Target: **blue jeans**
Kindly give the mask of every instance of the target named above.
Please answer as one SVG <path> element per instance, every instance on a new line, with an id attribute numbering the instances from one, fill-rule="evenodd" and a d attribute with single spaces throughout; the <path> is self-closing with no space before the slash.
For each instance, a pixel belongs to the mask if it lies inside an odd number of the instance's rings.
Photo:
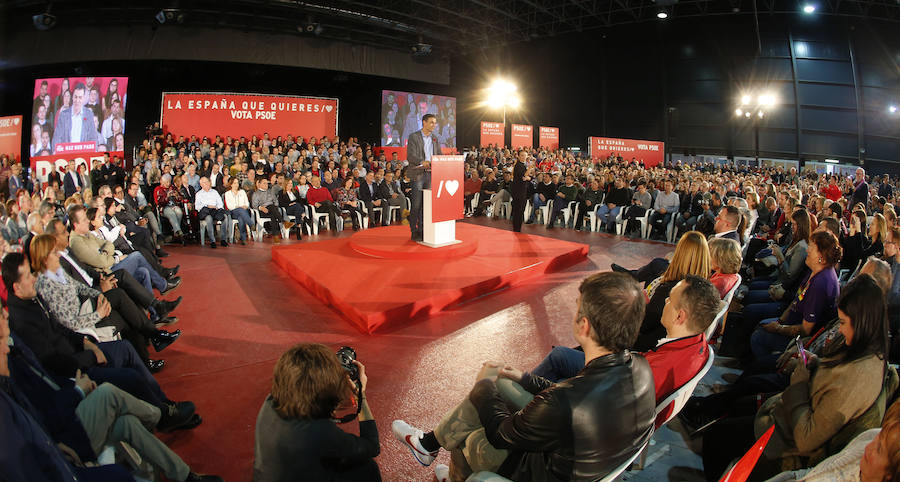
<path id="1" fill-rule="evenodd" d="M 155 288 L 161 292 L 167 287 L 167 281 L 152 268 L 141 253 L 137 252 L 133 252 L 111 267 L 111 271 L 122 269 L 128 272 L 144 286 L 150 293 Z"/>
<path id="2" fill-rule="evenodd" d="M 554 382 L 571 378 L 584 368 L 585 364 L 585 355 L 583 351 L 561 346 L 554 346 L 550 352 L 531 373 L 534 375 L 540 376 Z"/>
<path id="3" fill-rule="evenodd" d="M 668 212 L 664 214 L 654 211 L 651 215 L 649 221 L 651 228 L 651 232 L 656 229 L 660 229 L 664 235 L 672 216 L 672 212 Z"/>
<path id="4" fill-rule="evenodd" d="M 603 204 L 597 207 L 597 216 L 598 222 L 602 222 L 606 227 L 609 231 L 615 224 L 615 220 L 621 210 L 621 206 L 615 206 L 614 208 L 610 209 L 607 204 Z"/>
<path id="5" fill-rule="evenodd" d="M 532 200 L 532 208 L 533 208 L 528 220 L 529 223 L 533 223 L 536 219 L 536 216 L 542 206 L 544 206 L 545 202 L 541 201 L 540 194 L 534 193 Z M 544 220 L 545 222 L 548 220 Z"/>
<path id="6" fill-rule="evenodd" d="M 746 304 L 742 313 L 746 323 L 755 325 L 761 321 L 767 319 L 780 316 L 784 310 L 784 305 L 779 302 L 766 302 L 762 303 Z"/>
<path id="7" fill-rule="evenodd" d="M 754 304 L 769 303 L 774 301 L 769 294 L 767 289 L 752 289 L 747 292 L 743 300 L 743 304 L 746 306 Z"/>
<path id="8" fill-rule="evenodd" d="M 245 208 L 236 208 L 231 211 L 231 218 L 238 220 L 239 225 L 240 237 L 241 241 L 246 241 L 247 235 L 247 226 L 253 226 L 254 224 L 250 215 L 249 211 Z"/>
<path id="9" fill-rule="evenodd" d="M 752 335 L 750 344 L 753 355 L 756 360 L 764 360 L 776 353 L 784 352 L 787 346 L 790 342 L 791 338 L 780 334 L 772 333 L 766 331 L 760 326 L 755 329 Z M 772 321 L 778 321 L 773 318 Z"/>
<path id="10" fill-rule="evenodd" d="M 215 221 L 222 221 L 222 229 L 220 229 L 220 233 L 219 242 L 226 240 L 226 233 L 231 224 L 231 218 L 229 212 L 223 209 L 212 209 L 205 207 L 198 212 L 198 219 L 205 220 L 208 237 L 211 242 L 215 242 Z"/>

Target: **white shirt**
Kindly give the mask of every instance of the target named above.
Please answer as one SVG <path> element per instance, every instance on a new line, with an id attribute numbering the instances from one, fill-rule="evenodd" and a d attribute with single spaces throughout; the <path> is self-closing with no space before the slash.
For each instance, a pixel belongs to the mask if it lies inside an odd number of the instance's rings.
<path id="1" fill-rule="evenodd" d="M 249 201 L 246 193 L 243 189 L 239 189 L 236 195 L 231 189 L 225 193 L 225 203 L 228 207 L 228 209 L 245 208 L 245 209 L 249 208 Z"/>
<path id="2" fill-rule="evenodd" d="M 80 114 L 76 115 L 73 110 L 71 113 L 71 125 L 69 142 L 79 142 L 81 139 L 81 135 L 83 127 L 83 123 L 84 117 Z"/>
<path id="3" fill-rule="evenodd" d="M 223 199 L 218 192 L 212 189 L 208 191 L 201 189 L 196 193 L 195 200 L 195 208 L 198 210 L 211 205 L 218 209 L 223 209 L 224 207 Z"/>
<path id="4" fill-rule="evenodd" d="M 60 256 L 68 261 L 72 266 L 79 274 L 83 279 L 88 286 L 93 286 L 93 280 L 91 276 L 78 265 L 70 256 L 68 249 L 64 249 L 66 250 L 59 251 Z"/>

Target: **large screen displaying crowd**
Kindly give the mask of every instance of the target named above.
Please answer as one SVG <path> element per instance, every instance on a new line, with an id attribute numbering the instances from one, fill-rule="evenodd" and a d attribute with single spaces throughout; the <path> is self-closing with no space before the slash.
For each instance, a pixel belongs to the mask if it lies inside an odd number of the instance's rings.
<path id="1" fill-rule="evenodd" d="M 124 152 L 125 110 L 127 102 L 127 77 L 68 77 L 39 79 L 35 81 L 33 97 L 33 113 L 30 126 L 31 130 L 30 157 L 46 156 L 66 152 Z"/>
<path id="2" fill-rule="evenodd" d="M 438 121 L 434 134 L 437 138 L 441 148 L 456 148 L 456 98 L 442 96 L 396 91 L 382 90 L 381 131 L 381 147 L 405 147 L 410 134 L 422 128 L 422 117 L 426 114 L 432 114 L 436 116 Z"/>

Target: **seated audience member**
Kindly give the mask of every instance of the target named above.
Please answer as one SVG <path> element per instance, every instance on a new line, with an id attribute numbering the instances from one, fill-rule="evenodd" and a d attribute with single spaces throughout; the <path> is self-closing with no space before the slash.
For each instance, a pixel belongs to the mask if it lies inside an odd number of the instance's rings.
<path id="1" fill-rule="evenodd" d="M 547 228 L 553 228 L 557 217 L 561 214 L 564 209 L 568 208 L 570 202 L 576 201 L 579 192 L 579 188 L 575 183 L 574 176 L 570 175 L 566 175 L 564 184 L 558 186 L 557 191 L 553 199 L 552 211 L 549 219 L 547 223 Z M 572 220 L 574 217 L 574 212 L 570 213 Z"/>
<path id="2" fill-rule="evenodd" d="M 163 277 L 146 259 L 141 252 L 135 251 L 126 254 L 116 249 L 114 245 L 105 238 L 101 230 L 103 226 L 103 210 L 92 207 L 86 211 L 80 206 L 75 206 L 71 211 L 70 221 L 75 223 L 70 234 L 69 247 L 78 259 L 102 272 L 107 273 L 121 269 L 127 271 L 149 291 L 156 288 L 162 295 L 178 287 L 182 280 L 174 275 L 174 270 L 164 272 L 169 275 L 168 279 Z"/>
<path id="3" fill-rule="evenodd" d="M 259 211 L 260 216 L 271 220 L 268 230 L 270 235 L 274 237 L 280 237 L 281 229 L 289 230 L 295 223 L 284 220 L 281 212 L 278 206 L 278 192 L 274 189 L 270 189 L 268 177 L 259 177 L 256 182 L 256 191 L 253 196 L 251 203 L 252 206 Z"/>
<path id="4" fill-rule="evenodd" d="M 577 314 L 572 326 L 574 336 L 585 352 L 585 366 L 577 376 L 558 384 L 493 363 L 485 363 L 477 377 L 477 382 L 467 398 L 444 417 L 434 431 L 425 433 L 401 420 L 395 420 L 391 426 L 395 437 L 408 448 L 419 463 L 430 466 L 441 447 L 453 451 L 461 450 L 468 468 L 455 463 L 449 472 L 454 480 L 464 480 L 467 471 L 491 471 L 513 480 L 541 480 L 600 479 L 626 460 L 646 443 L 653 431 L 655 402 L 652 371 L 646 359 L 627 350 L 637 336 L 645 305 L 643 292 L 631 277 L 606 271 L 592 276 L 581 282 Z M 500 377 L 510 378 L 536 397 L 518 412 L 511 412 L 497 388 L 498 371 Z"/>
<path id="5" fill-rule="evenodd" d="M 674 192 L 674 183 L 670 180 L 666 180 L 664 184 L 664 192 L 659 193 L 656 197 L 653 206 L 654 212 L 651 214 L 649 222 L 650 226 L 650 233 L 649 237 L 652 239 L 656 237 L 665 238 L 667 227 L 673 215 L 677 214 L 680 206 L 680 202 L 678 194 Z"/>
<path id="6" fill-rule="evenodd" d="M 598 206 L 602 204 L 604 194 L 598 181 L 595 179 L 589 183 L 584 195 L 584 199 L 580 201 L 578 209 L 578 215 L 576 219 L 575 228 L 576 230 L 580 230 L 583 228 L 584 216 L 589 213 L 593 212 L 595 213 Z M 510 184 L 511 182 L 511 174 L 510 177 Z"/>
<path id="7" fill-rule="evenodd" d="M 598 206 L 596 213 L 598 223 L 603 224 L 607 233 L 615 233 L 616 218 L 623 207 L 629 205 L 631 201 L 631 194 L 620 177 L 614 181 L 614 187 L 610 189 L 605 199 L 603 204 Z"/>
<path id="8" fill-rule="evenodd" d="M 798 286 L 803 277 L 808 271 L 805 263 L 807 256 L 809 237 L 811 233 L 810 218 L 807 211 L 798 208 L 791 216 L 791 242 L 784 251 L 775 244 L 770 244 L 771 251 L 777 263 L 775 270 L 772 274 L 751 279 L 748 285 L 750 290 L 743 298 L 743 305 L 748 306 L 761 303 L 776 303 L 783 306 L 786 301 L 782 299 L 785 292 L 792 293 Z"/>
<path id="9" fill-rule="evenodd" d="M 380 471 L 374 459 L 381 451 L 377 427 L 365 396 L 367 377 L 364 366 L 355 360 L 360 386 L 359 437 L 341 430 L 334 422 L 335 412 L 339 405 L 357 396 L 357 388 L 333 352 L 321 344 L 301 344 L 293 347 L 281 356 L 275 366 L 271 392 L 262 405 L 256 422 L 253 480 L 257 482 L 274 482 L 303 480 L 381 481 Z"/>
<path id="10" fill-rule="evenodd" d="M 182 225 L 182 221 L 184 217 L 183 203 L 183 199 L 178 188 L 172 185 L 172 179 L 170 174 L 164 174 L 160 180 L 160 185 L 155 188 L 153 195 L 157 207 L 161 208 L 162 215 L 168 220 L 172 228 L 174 236 L 176 240 L 182 240 L 183 236 Z"/>
<path id="11" fill-rule="evenodd" d="M 208 178 L 204 177 L 199 180 L 201 189 L 196 194 L 194 205 L 197 210 L 197 216 L 199 220 L 205 220 L 207 233 L 210 240 L 210 248 L 216 248 L 215 228 L 216 222 L 221 221 L 222 226 L 219 232 L 219 244 L 224 247 L 227 247 L 226 234 L 231 224 L 229 215 L 225 208 L 221 195 L 216 191 L 212 189 Z"/>
<path id="12" fill-rule="evenodd" d="M 116 311 L 101 292 L 76 281 L 63 270 L 59 260 L 59 253 L 56 247 L 56 239 L 49 235 L 40 235 L 36 240 L 40 239 L 40 245 L 32 244 L 31 263 L 32 269 L 39 274 L 35 286 L 38 293 L 55 320 L 75 332 L 91 336 L 102 341 L 110 341 L 114 332 L 119 331 L 124 339 L 128 340 L 146 363 L 150 364 L 149 355 L 146 348 L 147 340 L 151 341 L 157 352 L 162 351 L 180 336 L 180 330 L 172 333 L 157 329 L 145 314 L 131 303 L 130 308 L 121 292 L 114 292 L 118 307 L 122 312 Z"/>
<path id="13" fill-rule="evenodd" d="M 731 416 L 713 425 L 703 437 L 704 468 L 708 480 L 718 480 L 730 461 L 746 452 L 756 438 L 774 424 L 776 428 L 754 472 L 758 477 L 785 469 L 795 469 L 804 459 L 814 463 L 827 455 L 833 438 L 850 425 L 863 430 L 875 427 L 855 422 L 872 408 L 883 389 L 887 366 L 887 319 L 883 292 L 871 277 L 864 275 L 853 280 L 845 288 L 838 303 L 839 329 L 844 338 L 844 347 L 820 359 L 809 353 L 807 363 L 796 363 L 790 377 L 790 384 L 783 392 L 768 399 L 752 417 L 757 404 L 746 407 L 744 414 L 733 409 Z M 882 420 L 879 412 L 873 419 Z"/>
<path id="14" fill-rule="evenodd" d="M 6 399 L 10 399 L 37 420 L 56 420 L 66 425 L 56 424 L 54 434 L 47 434 L 65 454 L 78 460 L 84 455 L 89 463 L 108 445 L 116 446 L 121 442 L 127 443 L 141 457 L 171 480 L 190 482 L 222 482 L 218 476 L 195 474 L 182 459 L 151 433 L 163 420 L 162 412 L 156 407 L 131 395 L 108 382 L 98 386 L 89 376 L 78 371 L 74 379 L 54 378 L 46 371 L 28 347 L 14 335 L 10 336 L 5 313 L 0 318 L 0 383 Z M 75 450 L 65 442 L 74 443 L 79 450 Z M 43 467 L 45 460 L 33 461 Z M 46 480 L 41 477 L 31 480 Z M 22 463 L 19 459 L 14 465 Z"/>
<path id="15" fill-rule="evenodd" d="M 390 224 L 387 215 L 387 203 L 380 195 L 377 182 L 375 180 L 375 173 L 372 171 L 368 171 L 365 176 L 364 181 L 360 185 L 356 194 L 359 206 L 346 207 L 347 200 L 336 200 L 343 209 L 347 209 L 353 211 L 359 211 L 364 214 L 368 212 L 369 222 L 369 226 L 373 227 L 377 226 L 374 209 L 372 208 L 382 208 L 382 225 Z M 345 178 L 341 186 L 343 190 L 343 196 L 347 196 L 349 193 Z M 355 218 L 355 216 L 350 217 Z"/>
<path id="16" fill-rule="evenodd" d="M 306 225 L 302 223 L 306 215 L 306 201 L 296 190 L 292 179 L 285 178 L 282 183 L 282 188 L 278 194 L 278 199 L 279 207 L 285 210 L 287 214 L 297 220 L 297 224 L 301 224 L 300 228 L 302 228 Z M 302 229 L 298 229 L 298 236 L 302 233 Z"/>
<path id="17" fill-rule="evenodd" d="M 95 342 L 90 337 L 76 333 L 63 325 L 52 321 L 42 302 L 38 300 L 35 288 L 35 280 L 27 261 L 20 253 L 11 253 L 5 257 L 2 270 L 4 282 L 13 287 L 9 300 L 9 321 L 12 331 L 27 344 L 44 367 L 56 377 L 73 377 L 79 370 L 100 382 L 109 382 L 139 398 L 156 406 L 162 411 L 163 417 L 159 425 L 160 430 L 166 431 L 178 428 L 193 428 L 203 420 L 195 414 L 192 402 L 174 402 L 168 399 L 131 344 L 126 341 Z"/>
<path id="18" fill-rule="evenodd" d="M 248 227 L 251 228 L 255 225 L 249 213 L 250 206 L 246 192 L 240 188 L 240 183 L 239 178 L 235 177 L 230 180 L 230 189 L 224 193 L 224 204 L 229 211 L 231 218 L 238 221 L 238 226 L 240 234 L 240 245 L 246 245 Z"/>
<path id="19" fill-rule="evenodd" d="M 479 176 L 479 172 L 475 169 L 471 169 L 469 172 L 469 177 L 466 178 L 464 182 L 464 205 L 467 212 L 470 210 L 475 194 L 481 193 L 482 181 Z"/>
<path id="20" fill-rule="evenodd" d="M 358 198 L 357 191 L 369 190 L 369 186 L 363 183 L 359 189 L 353 187 L 353 179 L 349 177 L 343 181 L 343 185 L 333 192 L 335 204 L 342 210 L 346 210 L 350 213 L 350 217 L 354 231 L 358 231 L 361 228 L 360 223 L 365 215 L 365 211 L 363 208 L 363 202 Z M 370 217 L 370 223 L 374 223 L 374 217 Z M 371 186 L 374 190 L 374 182 Z"/>
<path id="21" fill-rule="evenodd" d="M 695 430 L 721 417 L 738 404 L 748 399 L 755 406 L 757 394 L 773 393 L 782 391 L 789 386 L 791 372 L 795 364 L 799 362 L 797 345 L 792 343 L 778 359 L 774 366 L 754 366 L 744 371 L 733 384 L 726 387 L 722 386 L 714 394 L 703 397 L 692 397 L 679 416 L 684 424 L 691 430 Z M 841 320 L 836 315 L 826 328 L 812 336 L 803 338 L 804 349 L 820 358 L 826 358 L 842 350 L 845 343 L 841 328 Z M 891 284 L 891 271 L 885 262 L 871 257 L 860 271 L 860 276 L 867 275 L 871 277 L 886 296 Z"/>
<path id="22" fill-rule="evenodd" d="M 307 192 L 307 203 L 318 212 L 326 212 L 328 213 L 331 230 L 336 233 L 337 231 L 337 219 L 343 222 L 340 208 L 334 202 L 331 192 L 326 188 L 322 186 L 318 176 L 313 176 L 310 180 L 311 185 Z M 312 222 L 315 223 L 319 221 L 313 217 Z"/>
<path id="23" fill-rule="evenodd" d="M 737 273 L 740 269 L 742 260 L 741 255 L 741 249 L 737 242 L 731 239 L 723 238 L 713 238 L 708 241 L 708 245 L 710 253 L 710 267 L 712 274 L 709 279 L 719 292 L 723 299 L 731 289 L 737 284 L 739 277 Z"/>
<path id="24" fill-rule="evenodd" d="M 122 186 L 116 186 L 113 190 L 110 199 L 118 206 L 114 215 L 115 222 L 111 222 L 113 226 L 120 224 L 125 225 L 126 229 L 125 234 L 134 245 L 144 248 L 155 257 L 164 257 L 168 255 L 163 250 L 159 248 L 156 239 L 156 234 L 152 229 L 148 228 L 149 222 L 135 208 L 131 208 L 126 200 L 125 192 Z M 149 256 L 145 253 L 145 257 Z"/>
<path id="25" fill-rule="evenodd" d="M 97 232 L 106 240 L 112 243 L 116 249 L 126 255 L 136 251 L 140 253 L 157 274 L 167 279 L 173 277 L 172 270 L 163 267 L 155 250 L 145 242 L 135 242 L 130 238 L 126 236 L 127 228 L 124 224 L 119 223 L 115 216 L 123 209 L 121 205 L 116 203 L 113 198 L 105 198 L 97 208 L 101 214 L 95 227 Z"/>
<path id="26" fill-rule="evenodd" d="M 714 226 L 715 234 L 711 237 L 731 239 L 739 242 L 736 230 L 740 224 L 742 219 L 738 210 L 732 206 L 725 206 L 715 218 L 715 222 Z M 617 264 L 613 263 L 611 267 L 613 271 L 624 272 L 630 273 L 639 281 L 643 283 L 649 283 L 666 271 L 669 265 L 669 260 L 662 258 L 655 258 L 647 264 L 636 270 L 629 270 Z"/>
<path id="27" fill-rule="evenodd" d="M 689 381 L 703 368 L 709 355 L 704 333 L 715 318 L 720 306 L 720 298 L 715 288 L 708 280 L 695 276 L 687 276 L 676 284 L 667 298 L 661 322 L 666 329 L 666 334 L 653 349 L 642 354 L 649 363 L 654 375 L 656 403 L 659 403 Z M 555 382 L 574 377 L 584 366 L 584 351 L 558 346 L 553 348 L 548 355 L 530 374 Z"/>
<path id="28" fill-rule="evenodd" d="M 841 249 L 836 237 L 831 232 L 815 232 L 811 237 L 805 262 L 811 273 L 803 280 L 797 292 L 795 300 L 780 317 L 763 320 L 751 336 L 750 345 L 755 359 L 759 361 L 768 358 L 773 354 L 780 354 L 796 335 L 809 336 L 814 334 L 833 318 L 835 311 L 835 303 L 840 289 L 835 268 L 840 259 Z"/>
<path id="29" fill-rule="evenodd" d="M 378 196 L 382 199 L 384 199 L 386 204 L 385 209 L 386 225 L 391 224 L 390 212 L 391 208 L 398 208 L 402 210 L 405 206 L 405 202 L 400 187 L 399 183 L 395 180 L 392 172 L 388 171 L 384 173 L 384 178 L 378 186 Z M 498 212 L 495 204 L 494 211 L 494 215 Z M 501 198 L 503 197 L 498 194 Z"/>
<path id="30" fill-rule="evenodd" d="M 646 291 L 649 298 L 638 336 L 633 348 L 638 351 L 647 351 L 656 346 L 659 340 L 665 337 L 665 329 L 660 322 L 666 302 L 670 292 L 678 282 L 688 275 L 693 275 L 708 279 L 710 274 L 709 251 L 706 239 L 698 231 L 689 231 L 682 236 L 677 245 L 671 262 L 663 274 L 648 285 Z"/>
<path id="31" fill-rule="evenodd" d="M 623 231 L 626 235 L 630 236 L 636 233 L 641 236 L 641 226 L 637 218 L 645 216 L 646 212 L 652 205 L 652 198 L 646 189 L 646 183 L 639 181 L 636 190 L 632 196 L 631 205 L 626 208 L 623 216 L 625 224 Z"/>
<path id="32" fill-rule="evenodd" d="M 895 401 L 886 412 L 880 428 L 873 428 L 862 433 L 852 440 L 844 449 L 819 463 L 814 467 L 784 472 L 766 482 L 823 481 L 827 480 L 838 481 L 885 481 L 900 480 L 900 401 Z"/>
<path id="33" fill-rule="evenodd" d="M 556 193 L 556 188 L 549 173 L 543 173 L 542 175 L 541 182 L 536 182 L 532 198 L 532 210 L 528 220 L 526 220 L 526 224 L 530 224 L 535 222 L 537 214 L 540 210 L 540 208 L 552 200 Z"/>

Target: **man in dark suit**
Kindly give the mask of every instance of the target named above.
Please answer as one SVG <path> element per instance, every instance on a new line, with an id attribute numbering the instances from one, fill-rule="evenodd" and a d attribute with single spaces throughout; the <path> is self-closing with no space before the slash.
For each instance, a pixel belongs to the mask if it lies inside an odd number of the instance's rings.
<path id="1" fill-rule="evenodd" d="M 73 160 L 69 160 L 67 165 L 66 172 L 64 176 L 63 185 L 65 197 L 68 198 L 77 192 L 81 192 L 84 187 L 81 179 L 76 170 L 75 161 Z"/>
<path id="2" fill-rule="evenodd" d="M 220 171 L 220 167 L 218 163 L 213 163 L 210 171 L 209 178 L 211 183 L 212 189 L 218 192 L 222 196 L 228 190 L 224 183 L 224 175 Z"/>
<path id="3" fill-rule="evenodd" d="M 439 146 L 437 140 L 432 134 L 437 124 L 437 118 L 431 114 L 425 114 L 422 118 L 422 129 L 413 133 L 409 137 L 407 147 L 407 157 L 408 163 L 407 174 L 413 182 L 410 203 L 409 223 L 412 241 L 423 241 L 423 189 L 430 188 L 431 177 L 430 172 L 430 164 L 433 155 L 440 154 Z"/>
<path id="4" fill-rule="evenodd" d="M 389 220 L 388 215 L 388 210 L 385 202 L 380 196 L 378 186 L 374 179 L 375 175 L 373 171 L 369 170 L 360 184 L 358 195 L 360 201 L 364 203 L 369 217 L 369 226 L 374 227 L 376 224 L 374 212 L 374 208 L 378 207 L 382 208 L 382 224 L 387 225 Z"/>
<path id="5" fill-rule="evenodd" d="M 95 124 L 93 110 L 84 108 L 86 92 L 85 84 L 78 82 L 72 92 L 72 107 L 63 110 L 59 113 L 53 133 L 53 140 L 52 144 L 54 148 L 60 143 L 81 142 L 98 142 L 98 134 Z"/>

